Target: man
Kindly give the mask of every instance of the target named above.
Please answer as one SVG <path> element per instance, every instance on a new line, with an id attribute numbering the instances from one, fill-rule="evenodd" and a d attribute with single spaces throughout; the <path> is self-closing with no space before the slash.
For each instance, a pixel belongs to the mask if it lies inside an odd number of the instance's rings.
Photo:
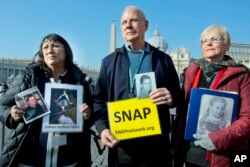
<path id="1" fill-rule="evenodd" d="M 169 107 L 175 107 L 180 95 L 180 87 L 177 74 L 170 56 L 153 47 L 145 41 L 145 33 L 148 28 L 148 22 L 143 12 L 139 9 L 133 6 L 127 6 L 124 11 L 121 18 L 121 29 L 123 37 L 126 43 L 122 48 L 118 48 L 115 52 L 103 59 L 99 76 L 94 91 L 94 108 L 96 115 L 96 127 L 100 135 L 102 144 L 109 147 L 109 155 L 108 159 L 109 167 L 117 166 L 120 167 L 137 167 L 142 166 L 146 167 L 167 166 L 172 166 L 172 158 L 170 150 L 169 139 L 170 126 L 169 119 Z M 115 101 L 123 99 L 135 98 L 135 82 L 134 78 L 135 74 L 147 72 L 151 72 L 154 71 L 157 85 L 157 89 L 152 90 L 150 97 L 155 104 L 157 105 L 162 134 L 148 137 L 119 141 L 111 134 L 108 123 L 107 108 L 106 102 Z"/>
<path id="2" fill-rule="evenodd" d="M 31 94 L 27 96 L 27 102 L 28 106 L 25 110 L 24 116 L 26 121 L 30 121 L 29 120 L 37 117 L 38 116 L 39 116 L 44 113 L 44 112 L 41 106 L 38 102 L 36 96 L 32 94 Z"/>

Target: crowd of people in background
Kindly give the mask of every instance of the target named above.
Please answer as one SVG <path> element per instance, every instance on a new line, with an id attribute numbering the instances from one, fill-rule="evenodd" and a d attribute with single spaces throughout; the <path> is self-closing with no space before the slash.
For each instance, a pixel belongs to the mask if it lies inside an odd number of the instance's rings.
<path id="1" fill-rule="evenodd" d="M 144 12 L 136 6 L 127 6 L 121 14 L 121 29 L 124 45 L 103 58 L 99 75 L 94 87 L 90 84 L 91 80 L 86 74 L 81 71 L 77 65 L 73 63 L 73 55 L 70 45 L 64 38 L 57 34 L 49 34 L 42 39 L 39 50 L 34 56 L 34 61 L 26 67 L 25 72 L 15 77 L 10 85 L 3 83 L 0 86 L 0 122 L 10 129 L 14 130 L 13 134 L 9 136 L 9 141 L 0 157 L 0 167 L 8 166 L 17 167 L 52 166 L 65 167 L 90 167 L 93 162 L 91 158 L 90 127 L 95 125 L 102 145 L 108 147 L 108 153 L 107 158 L 109 167 L 158 167 L 162 166 L 189 167 L 228 167 L 232 165 L 231 159 L 235 152 L 241 152 L 249 156 L 250 142 L 250 73 L 248 68 L 241 64 L 237 63 L 226 53 L 230 47 L 231 40 L 230 35 L 226 27 L 221 25 L 211 25 L 205 28 L 200 37 L 201 57 L 193 62 L 184 70 L 182 83 L 180 83 L 174 64 L 170 56 L 151 45 L 145 41 L 145 34 L 149 27 L 149 23 Z M 42 117 L 28 124 L 23 123 L 24 111 L 15 105 L 15 94 L 36 86 L 44 97 L 46 83 L 65 83 L 84 86 L 84 98 L 79 109 L 84 121 L 84 130 L 80 133 L 65 133 L 55 132 L 41 133 Z M 135 74 L 150 72 L 155 72 L 156 89 L 151 90 L 150 77 L 141 78 L 142 90 L 147 83 L 143 97 L 149 97 L 157 107 L 162 134 L 125 140 L 118 140 L 110 131 L 107 103 L 122 100 L 136 98 Z M 196 136 L 193 142 L 184 139 L 185 128 L 190 94 L 192 88 L 203 88 L 224 91 L 233 91 L 240 95 L 236 121 L 227 127 L 223 126 L 214 131 L 209 132 L 208 135 Z M 65 91 L 56 101 L 64 112 L 65 107 L 71 104 Z M 170 122 L 170 108 L 176 108 L 176 118 L 172 126 Z M 225 102 L 221 106 L 221 112 L 224 112 Z M 210 104 L 218 103 L 218 100 Z M 171 141 L 169 136 L 171 132 Z"/>
<path id="2" fill-rule="evenodd" d="M 8 85 L 4 82 L 2 84 L 1 82 L 0 89 L 0 98 L 3 94 L 4 96 L 4 94 L 7 90 L 8 89 Z"/>

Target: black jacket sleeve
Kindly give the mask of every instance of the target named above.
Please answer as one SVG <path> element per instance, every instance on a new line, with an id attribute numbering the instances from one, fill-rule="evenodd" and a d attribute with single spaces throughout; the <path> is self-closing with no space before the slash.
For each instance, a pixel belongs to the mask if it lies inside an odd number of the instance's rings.
<path id="1" fill-rule="evenodd" d="M 12 118 L 10 115 L 10 111 L 12 106 L 16 105 L 15 99 L 15 95 L 18 93 L 23 91 L 27 89 L 27 88 L 30 83 L 31 79 L 30 70 L 26 69 L 25 73 L 24 74 L 20 74 L 16 76 L 6 92 L 5 93 L 1 98 L 0 101 L 0 121 L 5 124 L 8 128 L 14 128 L 17 126 L 14 124 L 10 124 L 13 123 Z"/>

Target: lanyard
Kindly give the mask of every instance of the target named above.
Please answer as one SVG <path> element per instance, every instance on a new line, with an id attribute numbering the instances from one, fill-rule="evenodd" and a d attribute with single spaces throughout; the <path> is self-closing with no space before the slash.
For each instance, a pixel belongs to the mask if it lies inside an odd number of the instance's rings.
<path id="1" fill-rule="evenodd" d="M 214 90 L 217 88 L 218 84 L 221 79 L 223 75 L 226 70 L 226 68 L 224 68 L 220 70 L 211 86 L 211 89 Z M 200 69 L 199 69 L 195 77 L 194 82 L 192 87 L 195 88 L 199 87 L 198 86 L 198 85 L 200 78 L 202 70 Z"/>
<path id="2" fill-rule="evenodd" d="M 131 94 L 133 93 L 135 81 L 135 75 L 134 76 L 132 75 L 131 64 L 128 54 L 129 53 L 125 54 L 126 56 L 126 57 L 128 64 L 129 74 L 129 78 L 130 94 Z M 139 73 L 142 63 L 143 60 L 145 56 L 145 51 L 143 51 L 141 55 L 140 60 L 137 65 L 136 67 L 135 74 L 137 74 Z"/>

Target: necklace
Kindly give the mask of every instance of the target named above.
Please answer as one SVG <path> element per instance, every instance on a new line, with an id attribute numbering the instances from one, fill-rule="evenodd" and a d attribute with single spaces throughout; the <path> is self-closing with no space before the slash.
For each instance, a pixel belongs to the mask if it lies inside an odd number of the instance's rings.
<path id="1" fill-rule="evenodd" d="M 203 73 L 205 77 L 207 82 L 210 82 L 213 77 L 217 75 L 217 72 L 215 72 L 212 76 L 208 77 L 205 73 L 204 71 Z"/>

